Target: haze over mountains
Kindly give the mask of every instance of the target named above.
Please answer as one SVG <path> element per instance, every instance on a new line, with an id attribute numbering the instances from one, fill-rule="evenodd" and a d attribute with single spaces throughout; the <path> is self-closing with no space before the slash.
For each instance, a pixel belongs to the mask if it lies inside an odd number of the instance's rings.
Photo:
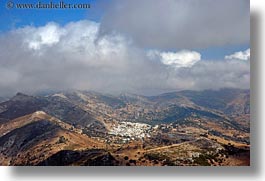
<path id="1" fill-rule="evenodd" d="M 124 93 L 117 96 L 89 91 L 68 91 L 36 96 L 26 95 L 22 93 L 18 93 L 13 97 L 0 103 L 0 165 L 249 165 L 249 151 L 250 143 L 249 139 L 250 127 L 250 91 L 238 89 L 222 89 L 218 90 L 192 91 L 182 91 L 166 93 L 155 96 L 146 96 Z"/>

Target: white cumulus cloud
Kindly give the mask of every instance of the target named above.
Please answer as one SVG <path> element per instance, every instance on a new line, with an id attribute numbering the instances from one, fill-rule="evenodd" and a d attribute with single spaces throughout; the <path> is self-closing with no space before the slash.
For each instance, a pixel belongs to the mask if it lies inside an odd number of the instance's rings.
<path id="1" fill-rule="evenodd" d="M 167 65 L 172 65 L 176 67 L 190 67 L 194 65 L 194 64 L 200 60 L 201 60 L 201 56 L 200 53 L 194 51 L 190 51 L 185 50 L 178 52 L 163 52 L 160 54 L 162 59 L 162 62 Z"/>
<path id="2" fill-rule="evenodd" d="M 157 58 L 161 59 L 160 60 L 163 64 L 172 66 L 176 68 L 185 67 L 190 67 L 194 65 L 196 63 L 201 60 L 201 54 L 195 51 L 186 50 L 182 50 L 177 52 L 163 52 L 156 50 L 150 50 L 147 55 L 152 59 Z"/>
<path id="3" fill-rule="evenodd" d="M 17 33 L 22 35 L 25 34 L 26 34 L 24 41 L 28 46 L 29 48 L 37 50 L 38 49 L 42 48 L 42 46 L 50 46 L 59 42 L 60 38 L 65 32 L 62 28 L 60 28 L 58 24 L 51 22 L 44 26 L 38 28 L 30 26 L 27 26 L 23 28 L 16 30 Z"/>
<path id="4" fill-rule="evenodd" d="M 230 59 L 245 60 L 249 60 L 250 58 L 250 49 L 246 49 L 248 50 L 236 52 L 230 55 L 225 56 L 225 59 Z"/>

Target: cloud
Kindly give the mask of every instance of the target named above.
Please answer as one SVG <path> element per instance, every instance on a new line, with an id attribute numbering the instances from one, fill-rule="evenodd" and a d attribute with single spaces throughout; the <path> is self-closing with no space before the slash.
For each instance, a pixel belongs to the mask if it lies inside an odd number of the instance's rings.
<path id="1" fill-rule="evenodd" d="M 250 7 L 249 0 L 221 0 L 217 1 L 209 0 L 163 0 L 165 1 L 157 0 L 138 0 L 132 1 L 114 0 L 105 11 L 100 28 L 100 33 L 103 35 L 115 32 L 120 32 L 131 39 L 141 47 L 153 49 L 184 49 L 205 48 L 213 46 L 220 46 L 244 44 L 249 43 L 250 37 Z"/>
<path id="2" fill-rule="evenodd" d="M 230 55 L 225 56 L 225 59 L 232 59 L 245 60 L 249 60 L 250 58 L 250 49 L 246 49 L 248 50 L 236 52 Z"/>
<path id="3" fill-rule="evenodd" d="M 158 57 L 163 64 L 172 66 L 177 68 L 182 67 L 190 67 L 192 66 L 201 59 L 201 54 L 195 51 L 184 50 L 176 52 L 162 52 L 155 50 L 150 50 L 147 55 L 151 58 L 156 58 Z"/>
<path id="4" fill-rule="evenodd" d="M 25 27 L 22 29 L 17 30 L 17 32 L 23 34 L 27 33 L 31 35 L 30 36 L 26 36 L 25 43 L 27 43 L 30 49 L 39 49 L 43 47 L 44 46 L 50 46 L 59 42 L 60 38 L 64 33 L 65 32 L 61 29 L 60 29 L 58 25 L 54 23 L 48 23 L 48 24 L 44 26 L 39 28 L 35 28 L 30 26 Z"/>
<path id="5" fill-rule="evenodd" d="M 127 91 L 141 90 L 143 85 L 142 82 L 150 78 L 155 71 L 159 74 L 161 67 L 156 63 L 145 61 L 145 53 L 133 45 L 126 39 L 118 34 L 114 35 L 108 35 L 98 38 L 98 32 L 99 24 L 91 21 L 85 21 L 71 22 L 62 27 L 55 23 L 50 23 L 41 27 L 28 26 L 14 30 L 0 36 L 0 63 L 1 67 L 0 76 L 2 78 L 0 82 L 1 94 L 13 94 L 18 91 L 27 92 L 34 92 L 44 90 L 82 89 L 115 92 L 122 90 Z M 151 88 L 153 81 L 149 81 Z"/>
<path id="6" fill-rule="evenodd" d="M 185 50 L 174 52 L 170 52 L 157 49 L 150 54 L 149 50 L 140 47 L 127 37 L 117 33 L 106 34 L 105 36 L 99 35 L 100 24 L 95 22 L 86 20 L 82 21 L 72 22 L 62 26 L 52 22 L 40 27 L 30 26 L 22 27 L 0 35 L 0 85 L 1 91 L 0 96 L 12 95 L 19 91 L 27 93 L 32 93 L 45 90 L 67 90 L 71 89 L 86 90 L 92 90 L 112 93 L 129 92 L 149 95 L 176 90 L 190 89 L 194 90 L 207 89 L 216 89 L 224 87 L 249 88 L 249 61 L 232 60 L 214 61 L 209 61 L 201 60 L 199 52 L 189 50 Z"/>
<path id="7" fill-rule="evenodd" d="M 183 77 L 184 80 L 189 81 L 193 83 L 192 87 L 199 90 L 203 89 L 207 89 L 232 88 L 249 88 L 250 78 L 250 62 L 245 61 L 233 60 L 224 60 L 220 61 L 200 61 L 194 65 L 191 69 L 186 69 L 182 71 L 178 71 L 177 77 Z"/>

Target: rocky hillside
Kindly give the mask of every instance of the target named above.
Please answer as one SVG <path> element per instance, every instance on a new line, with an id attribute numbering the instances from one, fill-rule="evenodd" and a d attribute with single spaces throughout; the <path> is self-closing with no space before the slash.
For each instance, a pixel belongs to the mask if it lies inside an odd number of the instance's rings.
<path id="1" fill-rule="evenodd" d="M 111 95 L 88 91 L 72 91 L 30 96 L 18 92 L 13 98 L 0 103 L 0 165 L 147 165 L 249 165 L 250 131 L 250 90 L 228 89 L 220 90 L 190 91 L 183 91 L 167 93 L 155 96 L 146 96 L 124 93 L 120 95 Z"/>

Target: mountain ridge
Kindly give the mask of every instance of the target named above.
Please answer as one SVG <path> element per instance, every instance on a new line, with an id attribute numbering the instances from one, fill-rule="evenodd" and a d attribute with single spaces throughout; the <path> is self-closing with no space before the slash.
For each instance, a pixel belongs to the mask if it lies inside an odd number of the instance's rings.
<path id="1" fill-rule="evenodd" d="M 18 93 L 7 101 L 0 103 L 0 165 L 143 165 L 147 166 L 152 165 L 226 165 L 232 162 L 239 165 L 244 164 L 250 164 L 248 155 L 250 146 L 249 136 L 250 120 L 249 90 L 229 89 L 224 90 L 186 91 L 171 92 L 154 96 L 146 96 L 130 94 L 111 95 L 88 91 L 78 91 L 56 92 L 50 94 L 38 96 L 30 96 L 22 93 Z M 206 147 L 201 147 L 201 141 L 195 140 L 204 140 Z"/>

